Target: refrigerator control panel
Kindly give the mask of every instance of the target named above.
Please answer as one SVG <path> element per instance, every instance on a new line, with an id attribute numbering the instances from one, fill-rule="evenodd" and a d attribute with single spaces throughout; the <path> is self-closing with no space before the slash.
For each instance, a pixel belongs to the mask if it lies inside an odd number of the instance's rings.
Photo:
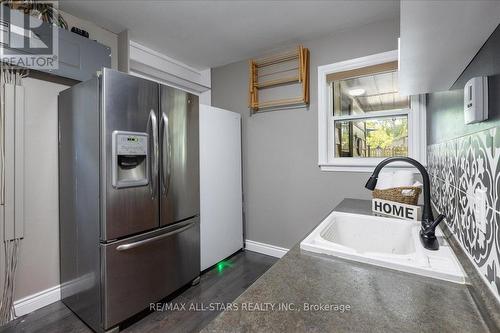
<path id="1" fill-rule="evenodd" d="M 146 186 L 149 182 L 148 172 L 149 168 L 148 161 L 149 149 L 148 145 L 149 141 L 149 137 L 147 133 L 122 131 L 114 131 L 112 134 L 112 185 L 116 188 L 123 188 L 141 186 Z"/>
<path id="2" fill-rule="evenodd" d="M 116 138 L 117 142 L 117 154 L 122 155 L 147 155 L 147 144 L 148 138 L 147 134 L 142 133 L 140 134 L 117 134 Z"/>

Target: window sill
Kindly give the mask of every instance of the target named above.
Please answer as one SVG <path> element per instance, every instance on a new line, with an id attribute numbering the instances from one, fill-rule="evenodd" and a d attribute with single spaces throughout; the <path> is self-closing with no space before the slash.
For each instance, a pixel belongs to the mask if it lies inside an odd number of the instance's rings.
<path id="1" fill-rule="evenodd" d="M 351 172 L 368 173 L 372 173 L 379 162 L 373 163 L 367 162 L 369 163 L 361 164 L 355 163 L 349 164 L 345 163 L 339 164 L 319 164 L 321 171 L 332 172 Z M 396 162 L 388 165 L 383 168 L 385 169 L 389 169 L 393 171 L 398 170 L 412 170 L 415 174 L 420 172 L 413 166 L 403 162 Z M 424 163 L 424 167 L 426 166 Z"/>

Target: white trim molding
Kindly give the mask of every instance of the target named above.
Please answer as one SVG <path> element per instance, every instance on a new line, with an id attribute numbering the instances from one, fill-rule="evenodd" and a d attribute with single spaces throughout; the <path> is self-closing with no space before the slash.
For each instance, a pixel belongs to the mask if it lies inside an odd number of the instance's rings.
<path id="1" fill-rule="evenodd" d="M 166 84 L 199 94 L 211 90 L 211 68 L 201 70 L 191 67 L 175 59 L 166 56 L 154 50 L 148 48 L 134 41 L 130 41 L 129 56 L 129 71 L 133 74 L 150 78 Z"/>
<path id="2" fill-rule="evenodd" d="M 322 171 L 372 172 L 375 166 L 383 160 L 383 158 L 337 158 L 333 157 L 334 149 L 332 142 L 334 133 L 328 128 L 333 128 L 334 117 L 330 110 L 332 95 L 327 83 L 327 75 L 336 72 L 352 70 L 357 68 L 366 67 L 398 60 L 398 50 L 386 52 L 326 65 L 318 66 L 318 164 Z M 392 115 L 397 114 L 408 115 L 410 127 L 409 129 L 410 133 L 408 140 L 409 156 L 418 160 L 425 165 L 426 163 L 426 124 L 425 95 L 411 96 L 411 110 L 385 111 L 376 114 L 382 116 L 388 114 Z M 403 169 L 414 168 L 410 165 L 405 163 L 393 163 L 387 167 Z M 357 118 L 362 118 L 373 117 L 373 115 L 357 115 Z M 336 121 L 342 117 L 336 117 Z"/>
<path id="3" fill-rule="evenodd" d="M 14 306 L 16 315 L 18 317 L 25 315 L 43 307 L 53 303 L 61 299 L 61 290 L 60 285 L 56 285 L 56 286 L 46 289 L 18 300 L 14 302 Z"/>
<path id="4" fill-rule="evenodd" d="M 246 239 L 245 242 L 245 249 L 251 251 L 279 258 L 283 257 L 289 250 L 289 249 L 269 244 L 254 241 Z"/>

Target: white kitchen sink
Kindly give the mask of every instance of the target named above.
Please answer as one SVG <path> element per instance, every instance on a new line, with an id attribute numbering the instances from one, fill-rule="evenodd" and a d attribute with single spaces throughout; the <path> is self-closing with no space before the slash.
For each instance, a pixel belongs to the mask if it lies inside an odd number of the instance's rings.
<path id="1" fill-rule="evenodd" d="M 436 229 L 436 235 L 440 245 L 439 250 L 435 251 L 427 250 L 421 245 L 419 237 L 420 223 L 392 218 L 338 212 L 334 211 L 306 238 L 300 244 L 301 249 L 312 252 L 330 255 L 370 264 L 458 283 L 465 283 L 467 277 L 440 229 Z"/>

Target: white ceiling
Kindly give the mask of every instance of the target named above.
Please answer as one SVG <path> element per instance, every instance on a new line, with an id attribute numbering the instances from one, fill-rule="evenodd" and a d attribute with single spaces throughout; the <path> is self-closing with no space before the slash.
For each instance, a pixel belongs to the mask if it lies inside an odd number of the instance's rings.
<path id="1" fill-rule="evenodd" d="M 399 1 L 387 0 L 315 1 L 311 0 L 295 1 L 117 1 L 110 0 L 91 1 L 59 0 L 60 9 L 78 17 L 91 21 L 115 33 L 128 29 L 132 39 L 150 48 L 197 68 L 215 67 L 260 55 L 271 50 L 309 39 L 319 38 L 340 30 L 388 19 L 399 19 Z"/>

